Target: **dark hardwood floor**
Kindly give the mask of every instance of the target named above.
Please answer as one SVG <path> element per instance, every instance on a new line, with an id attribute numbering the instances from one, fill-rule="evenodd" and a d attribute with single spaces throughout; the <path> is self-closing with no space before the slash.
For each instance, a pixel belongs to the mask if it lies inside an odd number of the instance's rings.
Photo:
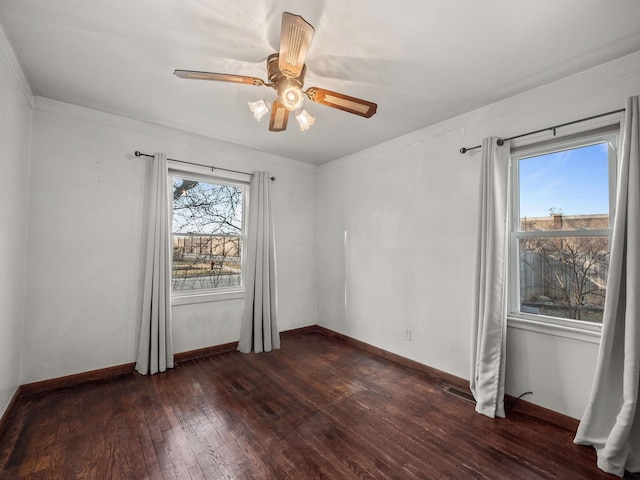
<path id="1" fill-rule="evenodd" d="M 184 362 L 168 373 L 148 377 L 132 374 L 110 381 L 81 385 L 22 399 L 0 443 L 0 478 L 7 479 L 339 479 L 612 479 L 597 469 L 594 450 L 572 444 L 573 432 L 513 411 L 506 419 L 492 420 L 475 413 L 473 404 L 443 390 L 441 380 L 370 354 L 322 334 L 313 332 L 285 338 L 281 349 L 267 354 L 222 353 L 208 358 Z"/>

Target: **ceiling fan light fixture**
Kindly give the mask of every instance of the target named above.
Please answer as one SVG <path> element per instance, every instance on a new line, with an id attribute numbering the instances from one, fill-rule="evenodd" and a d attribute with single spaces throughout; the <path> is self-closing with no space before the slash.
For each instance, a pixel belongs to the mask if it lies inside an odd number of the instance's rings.
<path id="1" fill-rule="evenodd" d="M 298 122 L 300 127 L 300 131 L 304 131 L 309 129 L 315 122 L 315 117 L 311 116 L 305 109 L 296 115 L 296 119 Z"/>
<path id="2" fill-rule="evenodd" d="M 256 120 L 260 121 L 263 116 L 269 112 L 269 108 L 263 99 L 255 102 L 248 102 L 249 109 L 253 112 L 253 115 Z"/>
<path id="3" fill-rule="evenodd" d="M 236 83 L 273 88 L 278 93 L 271 103 L 263 100 L 248 103 L 250 110 L 258 121 L 271 110 L 268 131 L 279 132 L 286 130 L 290 112 L 296 116 L 302 132 L 314 125 L 316 119 L 302 109 L 306 97 L 313 102 L 367 118 L 375 114 L 377 109 L 377 104 L 358 98 L 316 87 L 303 89 L 307 69 L 305 62 L 314 33 L 314 27 L 300 16 L 285 11 L 282 15 L 279 50 L 268 56 L 266 64 L 267 70 L 267 81 L 254 77 L 232 74 L 186 70 L 175 70 L 174 74 L 180 78 Z"/>
<path id="4" fill-rule="evenodd" d="M 302 92 L 300 87 L 296 85 L 289 85 L 282 89 L 280 96 L 280 100 L 287 110 L 292 111 L 296 111 L 301 108 L 304 102 L 304 96 Z"/>

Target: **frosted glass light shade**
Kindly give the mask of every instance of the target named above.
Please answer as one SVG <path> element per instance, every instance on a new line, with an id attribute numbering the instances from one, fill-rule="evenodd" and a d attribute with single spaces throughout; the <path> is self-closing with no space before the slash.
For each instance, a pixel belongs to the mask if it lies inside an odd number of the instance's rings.
<path id="1" fill-rule="evenodd" d="M 252 112 L 255 119 L 260 121 L 263 116 L 269 111 L 269 108 L 263 99 L 255 102 L 248 102 L 249 107 Z"/>
<path id="2" fill-rule="evenodd" d="M 290 111 L 295 111 L 299 109 L 302 105 L 304 101 L 304 97 L 301 89 L 297 86 L 291 85 L 281 91 L 280 100 L 283 105 Z"/>
<path id="3" fill-rule="evenodd" d="M 304 131 L 310 128 L 315 122 L 315 117 L 312 116 L 304 110 L 295 116 L 300 126 L 300 131 Z"/>

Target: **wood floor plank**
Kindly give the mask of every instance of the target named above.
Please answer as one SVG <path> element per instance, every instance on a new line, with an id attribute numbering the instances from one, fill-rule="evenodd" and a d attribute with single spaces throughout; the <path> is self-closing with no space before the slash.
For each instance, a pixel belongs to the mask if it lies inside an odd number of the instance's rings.
<path id="1" fill-rule="evenodd" d="M 242 354 L 232 351 L 186 361 L 162 375 L 144 376 L 133 374 L 20 399 L 0 441 L 0 479 L 40 479 L 261 480 L 326 480 L 377 479 L 416 480 L 445 478 L 494 480 L 603 479 L 612 478 L 596 468 L 595 450 L 573 444 L 573 432 L 514 411 L 506 419 L 492 420 L 474 412 L 473 404 L 442 389 L 445 379 L 398 364 L 321 333 L 307 331 L 284 339 L 281 349 L 265 354 Z M 627 474 L 626 478 L 638 480 L 640 475 Z"/>

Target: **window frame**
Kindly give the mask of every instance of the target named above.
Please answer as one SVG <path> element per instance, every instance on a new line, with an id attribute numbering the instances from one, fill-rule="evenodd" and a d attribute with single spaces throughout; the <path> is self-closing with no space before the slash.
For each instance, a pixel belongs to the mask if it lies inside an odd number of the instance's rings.
<path id="1" fill-rule="evenodd" d="M 169 191 L 169 243 L 172 247 L 174 234 L 182 235 L 173 231 L 173 178 L 184 178 L 208 183 L 234 186 L 242 189 L 242 232 L 239 236 L 241 252 L 241 272 L 240 285 L 236 286 L 180 291 L 174 291 L 172 287 L 173 279 L 173 255 L 171 255 L 170 294 L 172 306 L 211 302 L 244 298 L 245 288 L 246 262 L 246 224 L 248 218 L 249 192 L 250 181 L 243 174 L 212 174 L 208 167 L 186 166 L 179 164 L 170 165 L 168 170 L 167 187 Z"/>
<path id="2" fill-rule="evenodd" d="M 607 237 L 610 246 L 613 227 L 617 181 L 617 154 L 619 147 L 620 133 L 619 124 L 579 133 L 560 138 L 555 138 L 511 149 L 510 168 L 511 196 L 509 204 L 508 247 L 508 290 L 507 295 L 508 325 L 515 328 L 578 339 L 599 344 L 602 328 L 602 323 L 520 312 L 520 275 L 519 238 L 548 237 L 555 238 L 589 236 Z M 520 230 L 519 202 L 520 198 L 519 179 L 519 163 L 521 159 L 544 155 L 575 148 L 585 147 L 606 141 L 608 145 L 609 198 L 609 224 L 607 229 L 587 230 L 567 230 L 530 232 Z"/>

